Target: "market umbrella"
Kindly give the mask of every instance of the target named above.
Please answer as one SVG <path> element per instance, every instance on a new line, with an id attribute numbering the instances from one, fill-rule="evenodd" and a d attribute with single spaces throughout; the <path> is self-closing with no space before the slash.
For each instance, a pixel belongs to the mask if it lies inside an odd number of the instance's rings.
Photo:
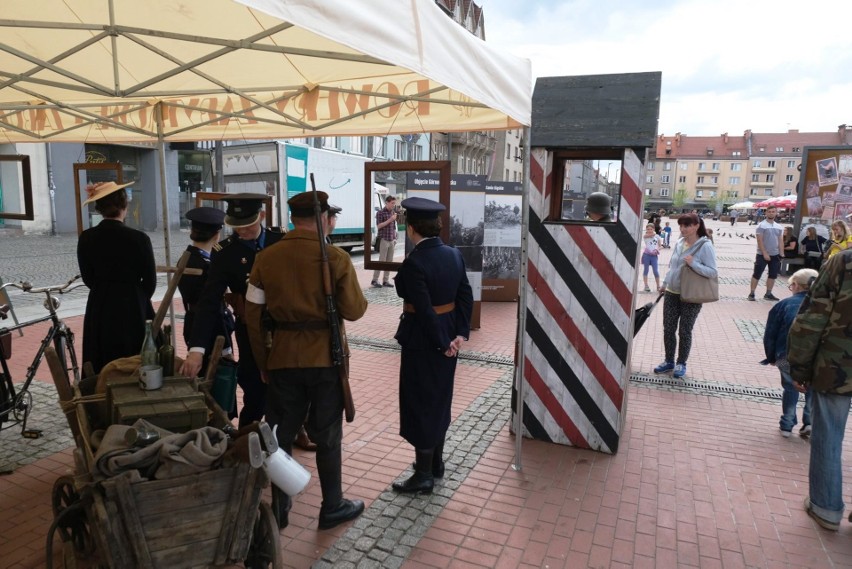
<path id="1" fill-rule="evenodd" d="M 791 195 L 789 196 L 783 196 L 776 198 L 771 201 L 771 204 L 777 208 L 784 209 L 792 209 L 796 207 L 797 203 L 797 195 Z"/>
<path id="2" fill-rule="evenodd" d="M 645 305 L 635 310 L 634 315 L 634 330 L 633 332 L 634 338 L 649 317 L 653 309 L 656 305 L 663 297 L 665 293 L 660 293 L 655 301 L 646 303 Z"/>
<path id="3" fill-rule="evenodd" d="M 742 201 L 744 202 L 739 202 L 729 206 L 728 205 L 728 209 L 738 209 L 736 210 L 743 209 L 751 209 L 755 208 L 754 202 L 748 201 Z"/>

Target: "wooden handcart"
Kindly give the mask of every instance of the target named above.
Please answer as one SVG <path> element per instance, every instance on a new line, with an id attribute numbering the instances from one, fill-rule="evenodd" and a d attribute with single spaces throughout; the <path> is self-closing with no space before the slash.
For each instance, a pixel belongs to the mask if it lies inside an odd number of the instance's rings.
<path id="1" fill-rule="evenodd" d="M 71 385 L 55 352 L 49 347 L 46 357 L 77 446 L 74 453 L 76 475 L 60 477 L 55 483 L 52 497 L 56 528 L 63 542 L 62 556 L 66 567 L 89 567 L 165 569 L 226 566 L 244 563 L 246 567 L 282 568 L 278 527 L 270 506 L 262 500 L 262 491 L 269 482 L 264 470 L 245 463 L 166 480 L 149 480 L 133 482 L 129 473 L 103 478 L 98 475 L 90 442 L 91 430 L 87 408 L 93 401 L 81 395 L 78 386 Z"/>

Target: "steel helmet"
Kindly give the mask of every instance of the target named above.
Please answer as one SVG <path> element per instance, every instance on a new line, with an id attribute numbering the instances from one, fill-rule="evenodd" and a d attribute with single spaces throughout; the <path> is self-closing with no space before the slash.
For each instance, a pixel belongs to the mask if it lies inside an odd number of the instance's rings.
<path id="1" fill-rule="evenodd" d="M 593 192 L 588 197 L 586 203 L 586 212 L 601 215 L 607 215 L 612 212 L 611 199 L 608 194 L 601 192 Z"/>

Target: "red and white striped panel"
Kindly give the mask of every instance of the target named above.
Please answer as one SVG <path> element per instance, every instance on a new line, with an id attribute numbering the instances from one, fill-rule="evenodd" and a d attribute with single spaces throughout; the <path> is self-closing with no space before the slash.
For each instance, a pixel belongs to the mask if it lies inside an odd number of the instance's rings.
<path id="1" fill-rule="evenodd" d="M 542 221 L 550 210 L 553 157 L 545 148 L 533 148 L 530 161 L 529 234 L 527 239 L 526 320 L 524 335 L 524 434 L 533 438 L 614 453 L 617 449 L 626 408 L 625 394 L 629 378 L 630 349 L 632 344 L 634 295 L 639 255 L 643 200 L 640 184 L 644 167 L 634 152 L 626 149 L 621 172 L 622 188 L 617 223 L 607 226 L 587 226 L 580 224 L 550 224 Z"/>

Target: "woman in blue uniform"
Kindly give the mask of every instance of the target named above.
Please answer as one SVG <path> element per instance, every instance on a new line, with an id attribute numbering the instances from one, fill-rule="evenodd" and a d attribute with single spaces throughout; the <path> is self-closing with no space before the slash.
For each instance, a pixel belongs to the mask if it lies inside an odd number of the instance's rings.
<path id="1" fill-rule="evenodd" d="M 435 201 L 414 197 L 402 201 L 406 214 L 406 234 L 414 246 L 395 278 L 396 293 L 404 299 L 403 314 L 395 337 L 401 346 L 400 388 L 400 433 L 415 449 L 415 473 L 407 479 L 393 484 L 394 491 L 406 493 L 432 493 L 435 479 L 444 476 L 443 449 L 446 432 L 450 424 L 456 358 L 461 342 L 468 338 L 473 304 L 472 290 L 467 278 L 463 258 L 458 250 L 444 244 L 438 236 L 443 225 L 438 215 L 446 208 Z"/>
<path id="2" fill-rule="evenodd" d="M 151 299 L 156 287 L 155 261 L 150 239 L 145 233 L 128 227 L 124 224 L 129 202 L 125 187 L 133 183 L 118 185 L 112 181 L 87 187 L 88 197 L 84 205 L 95 201 L 95 208 L 104 218 L 99 224 L 82 232 L 78 241 L 77 254 L 80 271 L 84 282 L 90 290 L 83 324 L 83 362 L 91 362 L 96 374 L 107 364 L 115 359 L 131 356 L 140 353 L 145 331 L 145 320 L 153 319 L 154 315 Z"/>

